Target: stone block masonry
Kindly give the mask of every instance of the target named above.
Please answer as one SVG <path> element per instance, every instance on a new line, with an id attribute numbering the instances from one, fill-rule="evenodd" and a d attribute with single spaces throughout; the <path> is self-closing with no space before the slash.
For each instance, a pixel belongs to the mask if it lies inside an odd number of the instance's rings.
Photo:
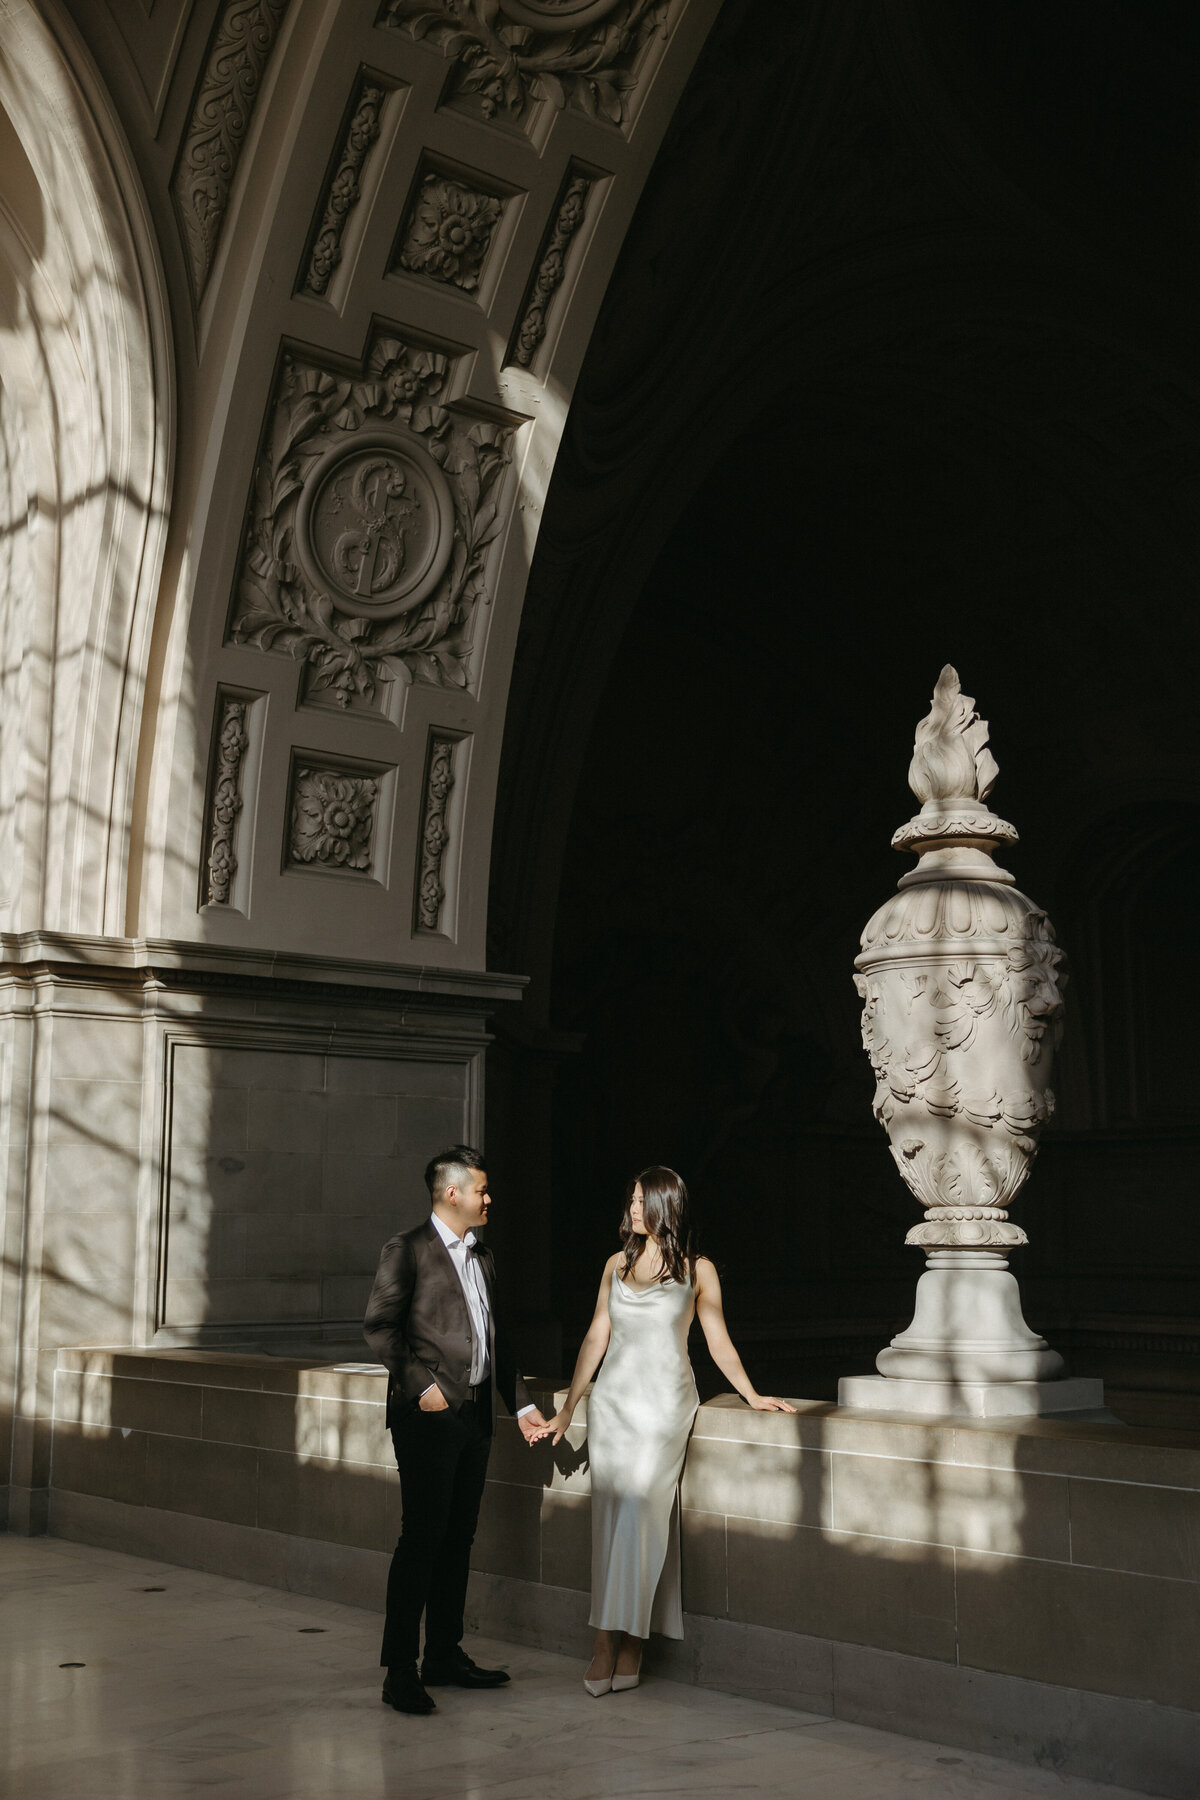
<path id="1" fill-rule="evenodd" d="M 728 1395 L 700 1408 L 681 1489 L 686 1640 L 652 1645 L 652 1667 L 667 1675 L 1173 1797 L 1193 1800 L 1200 1757 L 1200 1437 L 1089 1422 L 932 1420 L 864 1415 L 809 1401 L 795 1417 L 752 1413 Z M 383 1420 L 384 1374 L 373 1367 L 216 1352 L 73 1349 L 59 1353 L 53 1406 L 50 1528 L 55 1534 L 380 1608 L 388 1558 L 399 1524 L 399 1489 Z M 585 1406 L 563 1445 L 528 1450 L 508 1419 L 499 1428 L 473 1561 L 471 1627 L 492 1635 L 576 1654 L 586 1645 L 591 1530 Z"/>

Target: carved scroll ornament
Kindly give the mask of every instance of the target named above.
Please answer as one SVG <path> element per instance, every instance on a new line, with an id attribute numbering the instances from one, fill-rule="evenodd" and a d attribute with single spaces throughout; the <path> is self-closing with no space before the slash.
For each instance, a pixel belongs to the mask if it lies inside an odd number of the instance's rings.
<path id="1" fill-rule="evenodd" d="M 208 852 L 206 862 L 205 904 L 229 905 L 232 883 L 237 867 L 234 846 L 238 817 L 242 809 L 241 778 L 243 761 L 249 742 L 246 726 L 248 707 L 244 700 L 225 695 L 221 703 L 217 733 L 215 767 L 210 804 Z"/>
<path id="2" fill-rule="evenodd" d="M 227 0 L 219 15 L 172 182 L 172 192 L 183 230 L 195 295 L 202 295 L 211 269 L 233 182 L 261 85 L 289 0 Z"/>
<path id="3" fill-rule="evenodd" d="M 283 358 L 258 467 L 233 616 L 233 640 L 288 651 L 311 666 L 310 691 L 325 689 L 343 706 L 354 694 L 373 699 L 377 682 L 401 673 L 440 686 L 465 686 L 472 614 L 485 589 L 486 553 L 500 531 L 496 493 L 511 450 L 512 428 L 469 418 L 440 404 L 450 364 L 447 355 L 384 337 L 374 343 L 361 380 L 350 379 L 289 354 Z"/>
<path id="4" fill-rule="evenodd" d="M 902 878 L 899 894 L 876 912 L 863 935 L 855 982 L 864 1004 L 861 1033 L 876 1081 L 873 1112 L 887 1133 L 900 1174 L 926 1208 L 927 1219 L 905 1241 L 931 1248 L 1005 1248 L 1028 1241 L 1005 1211 L 1027 1177 L 1041 1129 L 1055 1107 L 1049 1068 L 1062 1030 L 1064 961 L 1048 920 L 992 860 L 998 840 L 1016 842 L 1016 831 L 988 810 L 984 801 L 998 771 L 987 745 L 987 729 L 949 667 L 939 680 L 930 715 L 918 728 L 909 784 L 925 806 L 892 840 L 896 847 L 920 851 L 919 867 Z"/>
<path id="5" fill-rule="evenodd" d="M 626 95 L 635 82 L 635 66 L 652 33 L 666 31 L 667 0 L 384 0 L 376 22 L 431 44 L 456 61 L 454 88 L 460 94 L 477 96 L 486 117 L 502 112 L 520 120 L 534 98 L 547 98 L 560 108 L 573 103 L 590 116 L 621 124 L 626 117 Z"/>
<path id="6" fill-rule="evenodd" d="M 326 196 L 320 225 L 314 241 L 304 282 L 304 291 L 322 297 L 342 256 L 342 238 L 350 215 L 360 198 L 360 180 L 369 153 L 379 136 L 381 112 L 387 91 L 377 84 L 365 80 L 361 85 L 336 170 Z"/>
<path id="7" fill-rule="evenodd" d="M 572 239 L 582 220 L 591 183 L 586 176 L 576 175 L 570 179 L 562 195 L 552 230 L 532 282 L 514 344 L 512 360 L 522 367 L 528 367 L 545 335 L 549 305 L 564 277 L 567 253 Z"/>
<path id="8" fill-rule="evenodd" d="M 447 814 L 448 797 L 454 784 L 454 757 L 456 740 L 435 735 L 431 741 L 425 796 L 418 884 L 418 922 L 422 931 L 435 932 L 439 929 L 445 894 L 442 872 L 443 861 L 449 841 Z"/>

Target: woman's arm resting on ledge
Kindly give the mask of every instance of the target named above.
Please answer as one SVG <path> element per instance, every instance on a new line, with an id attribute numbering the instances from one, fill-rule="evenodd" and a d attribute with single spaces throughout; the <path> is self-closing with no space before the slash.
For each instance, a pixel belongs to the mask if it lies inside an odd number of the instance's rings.
<path id="1" fill-rule="evenodd" d="M 608 1308 L 610 1288 L 620 1253 L 613 1255 L 605 1265 L 593 1318 L 579 1351 L 567 1399 L 562 1408 L 541 1428 L 528 1436 L 531 1444 L 553 1433 L 553 1444 L 559 1443 L 566 1431 L 585 1388 L 594 1376 L 607 1350 L 611 1329 Z"/>
<path id="2" fill-rule="evenodd" d="M 773 1396 L 760 1396 L 753 1387 L 730 1337 L 724 1318 L 720 1284 L 716 1269 L 708 1258 L 701 1257 L 696 1260 L 696 1311 L 711 1355 L 717 1366 L 740 1395 L 754 1410 L 775 1410 L 794 1414 L 795 1408 L 788 1403 Z"/>

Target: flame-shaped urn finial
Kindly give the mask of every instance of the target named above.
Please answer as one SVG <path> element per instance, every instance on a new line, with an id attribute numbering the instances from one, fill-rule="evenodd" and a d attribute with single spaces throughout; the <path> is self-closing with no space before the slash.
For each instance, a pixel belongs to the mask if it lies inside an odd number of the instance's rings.
<path id="1" fill-rule="evenodd" d="M 948 665 L 939 676 L 929 714 L 917 727 L 909 780 L 921 810 L 893 835 L 894 848 L 918 853 L 918 865 L 900 878 L 897 894 L 874 914 L 863 933 L 854 982 L 863 1001 L 862 1038 L 875 1075 L 874 1115 L 887 1133 L 893 1159 L 926 1215 L 905 1240 L 929 1253 L 913 1323 L 877 1360 L 883 1376 L 908 1379 L 852 1378 L 842 1383 L 842 1403 L 935 1411 L 998 1410 L 953 1399 L 967 1389 L 1014 1383 L 1050 1385 L 1069 1411 L 1066 1389 L 1088 1389 L 1087 1407 L 1100 1406 L 1095 1383 L 1061 1382 L 1062 1359 L 1026 1326 L 1006 1253 L 1028 1241 L 1006 1210 L 1026 1179 L 1041 1129 L 1054 1108 L 1050 1065 L 1061 1034 L 1065 971 L 1049 920 L 993 860 L 997 848 L 1017 843 L 1017 832 L 985 804 L 999 770 L 988 747 L 988 726 Z M 918 1397 L 883 1398 L 880 1391 L 914 1388 Z M 1049 1410 L 1025 1397 L 1013 1412 Z"/>

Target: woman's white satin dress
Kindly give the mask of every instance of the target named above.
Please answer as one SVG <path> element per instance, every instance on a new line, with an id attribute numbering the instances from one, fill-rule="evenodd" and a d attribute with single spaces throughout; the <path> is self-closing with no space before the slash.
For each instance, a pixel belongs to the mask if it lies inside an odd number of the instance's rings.
<path id="1" fill-rule="evenodd" d="M 587 1424 L 592 1502 L 592 1627 L 647 1637 L 651 1629 L 671 1638 L 682 1638 L 678 1483 L 699 1399 L 686 1347 L 695 1301 L 692 1281 L 628 1288 L 614 1271 L 609 1296 L 610 1342 L 588 1403 Z"/>

